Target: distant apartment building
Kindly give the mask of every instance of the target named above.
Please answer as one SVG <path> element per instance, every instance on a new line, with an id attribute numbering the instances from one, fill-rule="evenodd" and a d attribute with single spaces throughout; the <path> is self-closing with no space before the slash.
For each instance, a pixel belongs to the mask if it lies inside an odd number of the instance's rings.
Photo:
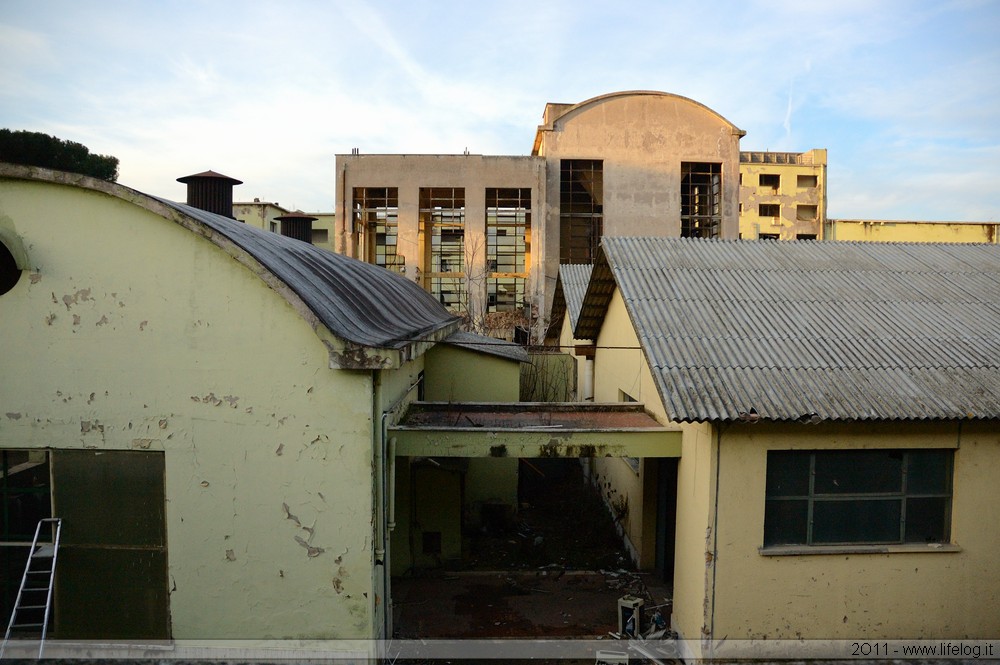
<path id="1" fill-rule="evenodd" d="M 827 150 L 814 149 L 804 153 L 746 151 L 740 152 L 740 237 L 744 239 L 774 239 L 787 240 L 822 239 L 827 215 Z"/>

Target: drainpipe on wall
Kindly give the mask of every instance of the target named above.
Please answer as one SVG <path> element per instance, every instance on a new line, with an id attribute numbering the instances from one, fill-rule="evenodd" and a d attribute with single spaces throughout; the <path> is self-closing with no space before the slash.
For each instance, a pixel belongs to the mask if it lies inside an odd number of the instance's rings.
<path id="1" fill-rule="evenodd" d="M 595 366 L 594 359 L 589 357 L 584 359 L 583 370 L 584 373 L 582 389 L 582 401 L 594 401 L 594 380 Z"/>
<path id="2" fill-rule="evenodd" d="M 379 420 L 378 439 L 375 446 L 376 454 L 376 502 L 376 547 L 375 551 L 376 565 L 382 565 L 383 631 L 383 640 L 390 640 L 392 633 L 392 615 L 390 557 L 390 539 L 388 534 L 395 529 L 395 511 L 394 507 L 395 495 L 395 436 L 391 439 L 387 435 L 388 418 L 415 388 L 423 382 L 422 374 L 404 392 L 395 402 L 382 412 Z M 378 370 L 373 370 L 373 415 L 377 408 Z"/>

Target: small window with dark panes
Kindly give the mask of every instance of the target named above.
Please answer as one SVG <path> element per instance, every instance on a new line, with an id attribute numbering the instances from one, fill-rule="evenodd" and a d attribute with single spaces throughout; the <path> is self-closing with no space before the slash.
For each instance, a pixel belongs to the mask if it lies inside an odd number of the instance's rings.
<path id="1" fill-rule="evenodd" d="M 933 449 L 908 450 L 869 450 L 769 451 L 767 456 L 764 546 L 940 543 L 949 542 L 953 451 Z"/>

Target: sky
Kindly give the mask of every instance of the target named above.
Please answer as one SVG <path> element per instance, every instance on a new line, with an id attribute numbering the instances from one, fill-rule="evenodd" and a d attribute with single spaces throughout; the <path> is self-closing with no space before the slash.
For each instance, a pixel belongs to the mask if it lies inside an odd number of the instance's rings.
<path id="1" fill-rule="evenodd" d="M 0 0 L 0 127 L 41 132 L 86 145 L 92 152 L 120 158 L 120 184 L 180 202 L 187 194 L 176 178 L 211 169 L 245 182 L 234 190 L 235 201 L 259 199 L 310 212 L 334 210 L 336 153 L 463 153 L 528 156 L 546 102 L 575 103 L 618 90 L 657 90 L 686 96 L 706 105 L 747 132 L 740 149 L 802 152 L 814 148 L 828 149 L 828 215 L 833 218 L 1000 222 L 1000 0 L 685 0 L 404 1 L 346 0 L 264 2 L 217 0 Z"/>

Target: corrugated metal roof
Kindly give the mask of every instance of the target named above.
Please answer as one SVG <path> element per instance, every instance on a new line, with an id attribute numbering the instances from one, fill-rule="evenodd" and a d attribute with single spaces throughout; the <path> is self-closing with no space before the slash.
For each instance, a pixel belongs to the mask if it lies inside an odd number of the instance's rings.
<path id="1" fill-rule="evenodd" d="M 612 282 L 620 289 L 669 415 L 677 421 L 727 421 L 756 416 L 776 420 L 1000 419 L 1000 247 L 992 245 L 861 243 L 821 241 L 767 242 L 650 238 L 604 238 L 593 281 Z M 585 307 L 606 299 L 607 284 L 591 284 Z"/>
<path id="2" fill-rule="evenodd" d="M 294 291 L 327 328 L 339 338 L 370 348 L 399 349 L 414 341 L 422 340 L 450 326 L 457 326 L 458 320 L 420 286 L 383 268 L 317 248 L 313 245 L 259 229 L 240 222 L 179 203 L 158 199 L 162 203 L 179 211 L 227 238 L 249 254 Z"/>
<path id="3" fill-rule="evenodd" d="M 492 355 L 518 362 L 529 362 L 529 356 L 527 352 L 520 344 L 464 331 L 457 331 L 445 339 L 443 343 L 449 344 L 473 351 Z"/>
<path id="4" fill-rule="evenodd" d="M 546 337 L 552 339 L 559 338 L 564 317 L 569 316 L 571 329 L 575 330 L 578 322 L 579 316 L 593 268 L 593 264 L 563 264 L 559 267 L 549 326 Z"/>
<path id="5" fill-rule="evenodd" d="M 559 267 L 559 276 L 562 284 L 568 314 L 572 328 L 576 327 L 593 268 L 593 264 L 566 264 Z"/>

